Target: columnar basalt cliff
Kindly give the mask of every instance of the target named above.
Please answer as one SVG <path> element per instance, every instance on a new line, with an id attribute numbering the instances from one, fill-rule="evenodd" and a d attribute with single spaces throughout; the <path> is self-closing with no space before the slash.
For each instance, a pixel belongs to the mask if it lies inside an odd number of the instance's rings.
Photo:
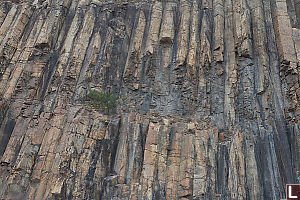
<path id="1" fill-rule="evenodd" d="M 6 200 L 79 199 L 137 199 L 141 200 L 176 199 L 222 199 L 277 200 L 285 197 L 285 183 L 300 183 L 300 25 L 300 0 L 181 0 L 159 1 L 55 0 L 14 0 L 0 1 L 0 199 Z M 90 88 L 110 92 L 119 97 L 118 105 L 109 116 L 89 106 L 87 95 Z"/>

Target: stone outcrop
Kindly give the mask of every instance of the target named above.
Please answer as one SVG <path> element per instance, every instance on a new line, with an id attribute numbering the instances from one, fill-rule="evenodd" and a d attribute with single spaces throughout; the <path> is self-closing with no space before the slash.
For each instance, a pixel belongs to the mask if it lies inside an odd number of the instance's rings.
<path id="1" fill-rule="evenodd" d="M 14 0 L 0 2 L 0 182 L 0 198 L 6 200 L 37 199 L 198 199 L 240 199 L 263 200 L 285 198 L 285 183 L 300 183 L 300 38 L 300 0 L 201 0 L 140 1 L 66 0 Z M 116 109 L 109 115 L 105 115 L 89 106 L 87 95 L 89 88 L 112 92 L 119 98 Z"/>

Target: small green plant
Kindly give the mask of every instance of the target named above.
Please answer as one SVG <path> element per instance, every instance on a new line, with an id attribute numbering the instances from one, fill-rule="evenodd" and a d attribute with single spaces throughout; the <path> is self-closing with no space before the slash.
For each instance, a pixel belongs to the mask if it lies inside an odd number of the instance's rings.
<path id="1" fill-rule="evenodd" d="M 106 92 L 101 92 L 94 90 L 89 89 L 89 91 L 88 96 L 91 101 L 90 105 L 94 108 L 97 109 L 98 109 L 106 114 L 110 114 L 115 107 L 118 99 L 119 98 L 112 93 L 113 92 L 104 93 Z"/>

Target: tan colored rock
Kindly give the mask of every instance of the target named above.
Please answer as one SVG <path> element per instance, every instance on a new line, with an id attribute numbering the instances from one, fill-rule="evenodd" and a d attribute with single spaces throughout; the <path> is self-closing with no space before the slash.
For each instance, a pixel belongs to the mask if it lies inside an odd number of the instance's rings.
<path id="1" fill-rule="evenodd" d="M 199 10 L 197 6 L 193 6 L 192 9 L 192 13 L 190 17 L 192 18 L 190 28 L 191 26 L 190 33 L 190 45 L 188 50 L 187 61 L 188 66 L 187 73 L 188 76 L 191 77 L 195 78 L 196 77 L 197 69 L 196 71 L 197 53 L 197 47 L 198 43 L 197 41 L 198 37 L 197 32 L 198 34 L 198 25 L 199 21 L 198 20 Z M 196 1 L 194 1 L 193 4 L 196 4 Z"/>
<path id="2" fill-rule="evenodd" d="M 252 57 L 252 43 L 250 39 L 251 39 L 251 23 L 250 25 L 251 20 L 250 11 L 247 4 L 247 1 L 241 0 L 243 1 L 235 1 L 234 3 L 233 16 L 235 20 L 235 29 L 237 37 L 236 41 L 236 46 L 238 49 L 239 56 L 248 57 Z"/>
<path id="3" fill-rule="evenodd" d="M 137 30 L 136 28 L 135 33 L 132 45 L 131 45 L 129 53 L 130 55 L 127 60 L 126 63 L 124 73 L 124 77 L 126 80 L 131 79 L 138 80 L 140 75 L 141 68 L 139 67 L 142 63 L 142 54 L 143 52 L 142 47 L 143 39 L 146 23 L 146 21 L 145 16 L 143 12 L 140 12 L 138 19 Z M 134 89 L 136 89 L 136 85 L 135 84 Z"/>
<path id="4" fill-rule="evenodd" d="M 228 0 L 226 0 L 224 5 L 226 6 L 225 13 L 228 13 L 227 14 L 225 22 L 225 33 L 224 37 L 226 48 L 227 46 L 227 51 L 224 57 L 226 61 L 225 64 L 225 75 L 226 73 L 225 81 L 224 112 L 225 116 L 228 120 L 228 122 L 232 122 L 235 121 L 236 117 L 236 111 L 234 107 L 236 96 L 237 73 L 237 67 L 235 51 L 234 42 L 233 31 L 232 23 L 233 25 L 232 18 L 229 18 L 233 11 L 231 8 L 232 4 L 232 2 Z M 226 125 L 229 126 L 229 124 Z"/>
<path id="5" fill-rule="evenodd" d="M 292 36 L 293 35 L 289 17 L 287 11 L 287 6 L 285 2 L 281 1 L 275 1 L 276 9 L 274 14 L 275 18 L 275 22 L 274 26 L 275 32 L 277 35 L 277 42 L 278 48 L 280 55 L 282 61 L 292 62 L 296 62 L 295 47 Z"/>
<path id="6" fill-rule="evenodd" d="M 3 22 L 1 26 L 0 37 L 1 44 L 2 42 L 3 44 L 3 40 L 7 34 L 12 23 L 15 18 L 15 14 L 16 14 L 18 8 L 17 5 L 13 5 L 9 12 L 6 16 L 4 21 Z"/>
<path id="7" fill-rule="evenodd" d="M 187 54 L 188 50 L 188 43 L 190 31 L 189 29 L 190 25 L 190 12 L 191 14 L 190 8 L 191 6 L 189 2 L 187 1 L 182 1 L 180 5 L 180 11 L 182 14 L 180 21 L 181 23 L 179 28 L 178 39 L 178 44 L 181 48 L 178 49 L 176 58 L 177 60 L 177 64 L 180 68 L 180 65 L 182 65 L 186 59 Z"/>
<path id="8" fill-rule="evenodd" d="M 300 118 L 299 47 L 298 10 L 294 1 L 233 0 L 172 1 L 131 1 L 125 2 L 85 0 L 43 0 L 0 1 L 0 195 L 0 199 L 137 199 L 281 199 L 284 192 L 285 183 L 294 183 L 299 173 L 299 122 Z M 91 107 L 87 94 L 89 88 L 112 93 L 118 97 L 109 115 Z"/>
<path id="9" fill-rule="evenodd" d="M 150 25 L 148 34 L 149 34 L 146 45 L 146 53 L 148 53 L 153 54 L 154 50 L 154 48 L 158 45 L 159 35 L 160 25 L 162 17 L 162 3 L 158 1 L 156 1 L 152 8 L 152 12 Z"/>
<path id="10" fill-rule="evenodd" d="M 300 53 L 300 30 L 295 28 L 293 28 L 293 37 L 295 44 L 295 48 L 297 57 L 298 65 L 299 67 Z"/>
<path id="11" fill-rule="evenodd" d="M 214 39 L 215 43 L 214 50 L 214 58 L 216 61 L 217 62 L 223 62 L 224 44 L 224 22 L 225 24 L 224 17 L 224 1 L 218 0 L 212 2 L 215 4 L 213 4 L 215 12 L 214 13 L 214 28 L 215 26 L 214 35 Z"/>
<path id="12" fill-rule="evenodd" d="M 160 35 L 160 41 L 161 43 L 172 44 L 174 39 L 174 31 L 175 27 L 174 26 L 173 9 L 175 5 L 172 3 L 168 2 L 166 5 L 164 14 L 161 26 Z"/>
<path id="13" fill-rule="evenodd" d="M 189 123 L 188 126 L 188 130 L 194 130 L 195 128 L 195 124 L 193 123 Z"/>

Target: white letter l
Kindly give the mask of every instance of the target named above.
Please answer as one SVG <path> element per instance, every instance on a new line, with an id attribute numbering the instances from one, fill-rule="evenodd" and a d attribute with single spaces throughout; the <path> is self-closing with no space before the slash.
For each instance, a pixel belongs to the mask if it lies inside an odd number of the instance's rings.
<path id="1" fill-rule="evenodd" d="M 288 198 L 290 198 L 295 199 L 299 197 L 297 196 L 292 196 L 292 186 L 288 186 Z"/>

